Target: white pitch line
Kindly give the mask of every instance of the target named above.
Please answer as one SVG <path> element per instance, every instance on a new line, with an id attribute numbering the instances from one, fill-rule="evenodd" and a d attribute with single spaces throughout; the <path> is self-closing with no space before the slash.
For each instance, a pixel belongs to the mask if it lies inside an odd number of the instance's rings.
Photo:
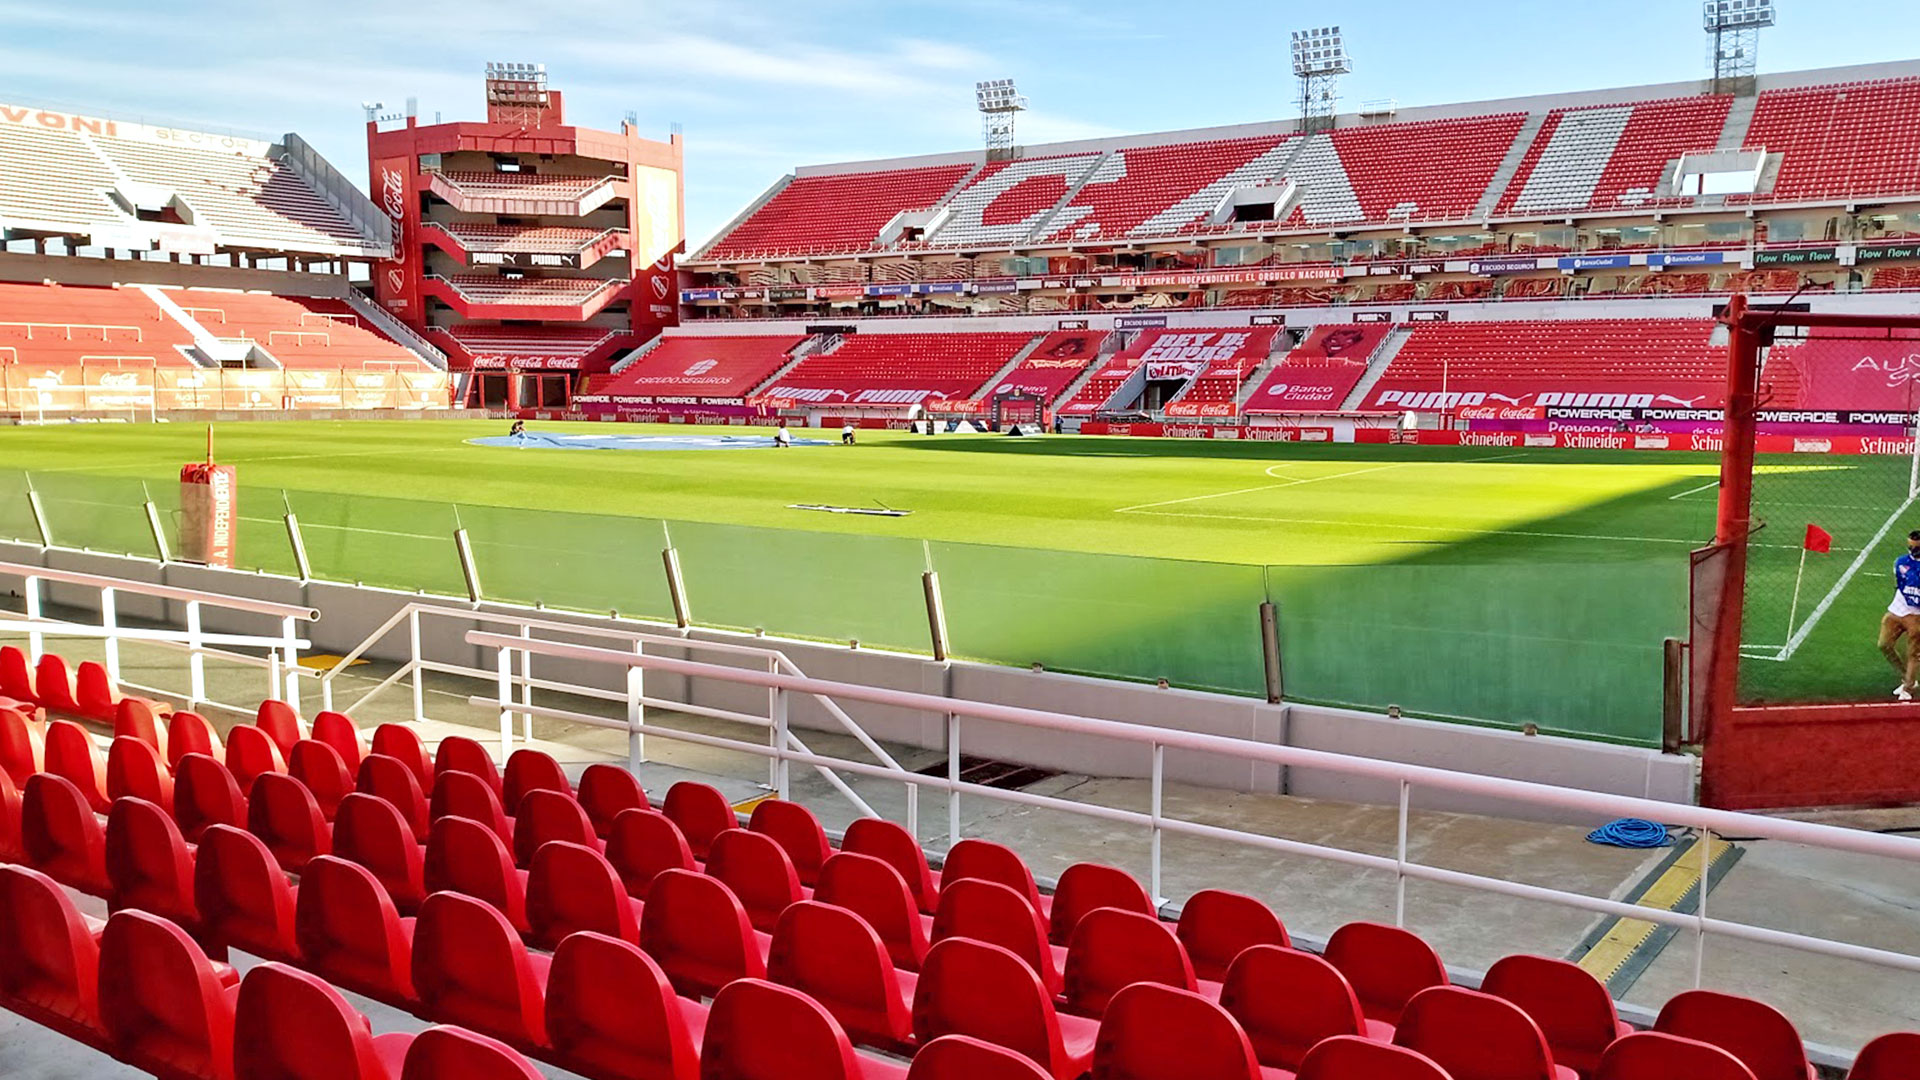
<path id="1" fill-rule="evenodd" d="M 1245 520 L 1281 524 L 1302 524 L 1369 529 L 1457 533 L 1464 539 L 1485 535 L 1507 535 L 1562 539 L 1675 544 L 1702 546 L 1705 542 L 1691 539 L 1597 534 L 1577 534 L 1521 530 L 1439 526 L 1426 526 L 1370 521 L 1350 521 L 1220 513 L 1192 513 L 1173 511 L 1141 510 L 1133 512 L 1149 516 L 1173 516 L 1202 519 Z M 1750 546 L 1797 550 L 1799 545 L 1755 545 Z"/>
<path id="2" fill-rule="evenodd" d="M 1670 501 L 1676 500 L 1715 487 L 1719 485 L 1719 480 L 1716 479 L 1700 486 L 1668 497 Z"/>
<path id="3" fill-rule="evenodd" d="M 1434 463 L 1422 461 L 1405 461 L 1303 479 L 1286 479 L 1283 483 L 1265 485 L 1235 490 L 1147 503 L 1115 509 L 1116 513 L 1139 512 L 1155 507 L 1173 505 L 1308 484 L 1408 466 Z M 1492 461 L 1521 456 L 1520 454 L 1507 454 L 1488 457 L 1468 459 L 1459 463 Z M 1275 475 L 1271 470 L 1280 466 L 1275 465 L 1263 470 L 1269 476 Z"/>
<path id="4" fill-rule="evenodd" d="M 1845 571 L 1810 614 L 1805 623 L 1793 633 L 1777 655 L 1778 660 L 1790 659 L 1868 558 L 1885 537 L 1895 523 L 1914 503 L 1916 495 L 1910 494 L 1893 512 L 1869 541 L 1864 545 Z"/>

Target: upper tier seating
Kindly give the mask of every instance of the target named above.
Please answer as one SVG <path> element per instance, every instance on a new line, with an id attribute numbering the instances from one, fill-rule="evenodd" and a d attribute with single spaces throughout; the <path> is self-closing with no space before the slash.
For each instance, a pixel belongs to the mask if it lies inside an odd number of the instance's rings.
<path id="1" fill-rule="evenodd" d="M 213 226 L 223 244 L 270 249 L 362 251 L 374 247 L 294 171 L 270 157 L 243 151 L 193 148 L 174 142 L 152 142 L 141 139 L 93 137 L 90 143 L 111 166 L 135 181 L 172 189 L 201 216 L 200 221 Z"/>
<path id="2" fill-rule="evenodd" d="M 322 368 L 367 367 L 425 369 L 420 357 L 367 325 L 348 303 L 337 299 L 282 296 L 259 293 L 190 289 L 172 293 L 172 299 L 211 334 L 222 339 L 252 338 L 288 368 Z"/>
<path id="3" fill-rule="evenodd" d="M 1211 210 L 1228 191 L 1271 177 L 1287 140 L 1274 135 L 1250 138 L 1144 147 L 1116 151 L 1112 162 L 1097 171 L 1048 226 L 1048 238 L 1094 239 L 1179 233 Z"/>
<path id="4" fill-rule="evenodd" d="M 603 326 L 460 324 L 446 329 L 446 333 L 477 362 L 497 361 L 499 366 L 543 366 L 543 362 L 575 363 L 615 338 L 621 331 Z"/>
<path id="5" fill-rule="evenodd" d="M 70 367 L 84 362 L 103 365 L 192 367 L 177 347 L 192 344 L 192 335 L 139 289 L 15 283 L 0 283 L 0 363 L 21 363 L 47 367 Z"/>
<path id="6" fill-rule="evenodd" d="M 913 405 L 930 398 L 964 399 L 971 396 L 1034 337 L 1025 333 L 944 333 L 940 334 L 855 334 L 829 353 L 810 355 L 766 392 L 770 395 L 823 404 Z"/>
<path id="7" fill-rule="evenodd" d="M 1098 331 L 1057 331 L 1047 335 L 1023 361 L 993 386 L 984 391 L 985 396 L 1019 393 L 1035 395 L 1050 403 L 1090 364 L 1094 362 L 1107 335 Z"/>
<path id="8" fill-rule="evenodd" d="M 512 278 L 486 274 L 453 274 L 446 279 L 455 290 L 471 303 L 555 306 L 570 307 L 587 303 L 604 289 L 616 287 L 620 282 L 596 278 L 536 277 Z"/>
<path id="9" fill-rule="evenodd" d="M 619 395 L 738 398 L 768 378 L 790 359 L 790 353 L 805 338 L 796 334 L 769 336 L 667 337 L 608 382 L 598 387 L 597 392 Z"/>
<path id="10" fill-rule="evenodd" d="M 951 214 L 928 241 L 940 247 L 1009 243 L 1026 237 L 1074 186 L 1090 175 L 1099 180 L 1117 174 L 1120 168 L 1098 152 L 1058 157 L 1040 157 L 990 163 L 947 203 Z"/>
<path id="11" fill-rule="evenodd" d="M 605 176 L 581 176 L 543 173 L 477 172 L 447 172 L 440 175 L 448 182 L 467 194 L 490 199 L 516 199 L 546 201 L 577 199 L 605 180 Z"/>
<path id="12" fill-rule="evenodd" d="M 1498 212 L 1506 215 L 1636 206 L 1648 200 L 1669 172 L 1669 165 L 1683 153 L 1712 149 L 1725 125 L 1732 98 L 1722 95 L 1616 105 L 1555 109 L 1549 114 L 1502 198 Z"/>
<path id="13" fill-rule="evenodd" d="M 90 146 L 70 132 L 49 130 L 22 123 L 0 123 L 0 219 L 77 227 L 128 222 L 129 218 L 104 192 L 115 185 L 116 179 L 104 160 Z"/>
<path id="14" fill-rule="evenodd" d="M 1721 353 L 1709 344 L 1713 325 L 1705 320 L 1665 319 L 1418 323 L 1363 406 L 1372 409 L 1439 408 L 1490 402 L 1521 405 L 1604 404 L 1586 399 L 1588 395 L 1643 395 L 1658 407 L 1717 408 L 1724 395 L 1724 364 Z M 1450 400 L 1439 399 L 1443 387 Z"/>
<path id="15" fill-rule="evenodd" d="M 972 168 L 963 164 L 910 169 L 797 178 L 702 254 L 707 258 L 721 259 L 773 253 L 803 254 L 869 250 L 881 230 L 897 213 L 935 206 Z"/>
<path id="16" fill-rule="evenodd" d="M 1307 188 L 1293 222 L 1315 225 L 1338 221 L 1459 220 L 1471 214 L 1517 135 L 1525 114 L 1512 114 L 1343 129 L 1310 138 L 1286 173 Z"/>
<path id="17" fill-rule="evenodd" d="M 604 234 L 605 230 L 580 227 L 546 226 L 518 226 L 465 222 L 441 222 L 437 226 L 459 241 L 468 251 L 530 253 L 572 253 L 584 248 Z"/>
<path id="18" fill-rule="evenodd" d="M 1920 190 L 1920 126 L 1911 121 L 1920 106 L 1920 79 L 1899 79 L 1761 92 L 1744 145 L 1783 155 L 1775 185 L 1763 198 L 1781 201 L 1863 195 L 1909 194 Z"/>

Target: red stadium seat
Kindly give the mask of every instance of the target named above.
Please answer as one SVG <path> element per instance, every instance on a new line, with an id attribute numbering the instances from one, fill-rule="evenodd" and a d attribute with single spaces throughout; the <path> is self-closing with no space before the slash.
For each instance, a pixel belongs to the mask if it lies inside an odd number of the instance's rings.
<path id="1" fill-rule="evenodd" d="M 748 830 L 765 835 L 777 842 L 790 859 L 802 885 L 810 887 L 816 885 L 822 865 L 833 853 L 823 828 L 813 813 L 800 803 L 779 799 L 767 799 L 756 805 L 749 818 Z"/>
<path id="2" fill-rule="evenodd" d="M 502 801 L 517 817 L 521 800 L 532 790 L 549 790 L 573 798 L 573 789 L 559 763 L 549 754 L 528 748 L 523 748 L 513 752 L 508 758 L 504 771 Z"/>
<path id="3" fill-rule="evenodd" d="M 55 653 L 43 653 L 36 664 L 34 678 L 38 704 L 50 712 L 76 715 L 80 713 L 73 676 L 64 658 Z"/>
<path id="4" fill-rule="evenodd" d="M 498 767 L 489 753 L 476 740 L 462 736 L 451 736 L 442 740 L 435 751 L 433 760 L 434 778 L 432 786 L 437 787 L 440 777 L 448 772 L 462 772 L 479 778 L 486 782 L 496 799 L 502 798 L 503 786 Z"/>
<path id="5" fill-rule="evenodd" d="M 1051 901 L 1049 938 L 1055 945 L 1068 945 L 1078 921 L 1089 912 L 1101 908 L 1114 908 L 1158 919 L 1155 906 L 1139 883 L 1124 871 L 1098 864 L 1080 863 L 1069 866 L 1061 875 Z"/>
<path id="6" fill-rule="evenodd" d="M 829 858 L 823 865 L 813 899 L 853 911 L 875 930 L 886 948 L 895 967 L 918 972 L 929 945 L 930 922 L 919 911 L 905 883 L 891 865 L 870 856 L 843 851 Z"/>
<path id="7" fill-rule="evenodd" d="M 1339 927 L 1328 940 L 1323 956 L 1348 979 L 1368 1018 L 1398 1025 L 1400 1012 L 1414 995 L 1427 987 L 1447 985 L 1448 979 L 1444 966 L 1430 945 L 1410 931 L 1378 923 L 1356 922 Z"/>
<path id="8" fill-rule="evenodd" d="M 104 861 L 104 837 L 101 824 L 79 790 L 66 778 L 43 772 L 29 778 L 22 794 L 21 823 L 21 845 L 29 864 L 63 884 L 89 894 L 105 896 L 108 890 Z"/>
<path id="9" fill-rule="evenodd" d="M 18 709 L 0 707 L 0 769 L 5 771 L 16 787 L 24 787 L 27 777 L 44 769 L 44 726 L 32 720 Z"/>
<path id="10" fill-rule="evenodd" d="M 702 1053 L 702 1080 L 897 1080 L 906 1076 L 905 1067 L 856 1055 L 844 1031 L 827 1010 L 801 993 L 755 978 L 732 982 L 717 993 L 710 1008 Z M 769 1032 L 779 1032 L 777 1039 L 768 1037 Z"/>
<path id="11" fill-rule="evenodd" d="M 100 942 L 100 967 L 112 976 L 101 981 L 99 998 L 102 1022 L 111 1052 L 121 1061 L 160 1077 L 231 1080 L 235 1008 L 239 988 L 223 985 L 222 974 L 181 927 L 140 911 L 123 910 L 110 917 Z"/>
<path id="12" fill-rule="evenodd" d="M 1011 889 L 1026 899 L 1044 923 L 1050 918 L 1052 901 L 1039 893 L 1031 872 L 1019 855 L 1004 845 L 974 838 L 965 838 L 952 846 L 943 863 L 941 880 L 943 895 L 957 880 L 974 879 L 995 882 Z"/>
<path id="13" fill-rule="evenodd" d="M 1025 1056 L 969 1036 L 947 1035 L 933 1040 L 920 1048 L 913 1058 L 908 1071 L 908 1080 L 1048 1080 L 1048 1074 Z"/>
<path id="14" fill-rule="evenodd" d="M 603 762 L 589 765 L 582 774 L 577 795 L 578 801 L 593 823 L 597 835 L 604 839 L 612 835 L 614 818 L 627 809 L 649 809 L 648 800 L 636 777 L 623 767 Z"/>
<path id="15" fill-rule="evenodd" d="M 545 1044 L 544 1002 L 550 957 L 529 953 L 516 931 L 498 911 L 477 899 L 440 891 L 429 895 L 422 905 L 415 928 L 412 957 L 412 977 L 423 1014 L 488 1034 L 525 1049 Z"/>
<path id="16" fill-rule="evenodd" d="M 1115 908 L 1095 908 L 1080 919 L 1064 965 L 1065 1007 L 1075 1014 L 1100 1020 L 1116 993 L 1135 983 L 1155 983 L 1187 991 L 1198 990 L 1190 962 L 1171 929 L 1150 916 Z M 1219 997 L 1219 984 L 1210 984 L 1211 997 Z"/>
<path id="17" fill-rule="evenodd" d="M 337 986 L 406 1008 L 414 999 L 411 956 L 414 919 L 402 919 L 370 871 L 331 856 L 323 856 L 310 863 L 300 882 L 295 918 L 295 934 L 305 966 Z"/>
<path id="18" fill-rule="evenodd" d="M 373 1036 L 368 1019 L 344 999 L 340 992 L 318 977 L 280 963 L 266 962 L 252 968 L 241 983 L 235 1011 L 234 1080 L 398 1080 L 413 1035 L 396 1032 Z"/>
<path id="19" fill-rule="evenodd" d="M 1516 1004 L 1536 1022 L 1545 1036 L 1556 1063 L 1570 1067 L 1584 1077 L 1590 1077 L 1598 1066 L 1601 1055 L 1614 1040 L 1634 1030 L 1619 1020 L 1612 996 L 1592 974 L 1569 961 L 1517 954 L 1497 960 L 1484 976 L 1480 990 Z"/>
<path id="20" fill-rule="evenodd" d="M 1222 890 L 1201 890 L 1183 904 L 1177 927 L 1177 935 L 1187 950 L 1197 978 L 1218 981 L 1224 980 L 1229 967 L 1242 950 L 1255 945 L 1291 946 L 1290 939 L 1278 916 L 1264 903 L 1250 896 Z"/>
<path id="21" fill-rule="evenodd" d="M 288 760 L 288 774 L 303 785 L 313 796 L 324 819 L 330 822 L 335 818 L 340 801 L 355 789 L 355 780 L 343 758 L 331 745 L 314 739 L 296 742 Z"/>
<path id="22" fill-rule="evenodd" d="M 582 931 L 596 932 L 637 944 L 642 903 L 627 894 L 620 880 L 606 859 L 592 848 L 556 840 L 542 846 L 533 859 L 528 878 L 526 908 L 534 944 L 552 950 L 568 935 Z"/>
<path id="23" fill-rule="evenodd" d="M 1337 1036 L 1323 1041 L 1308 1052 L 1296 1075 L 1296 1080 L 1453 1080 L 1445 1070 L 1431 1059 L 1415 1051 L 1354 1036 Z"/>
<path id="24" fill-rule="evenodd" d="M 510 848 L 513 842 L 514 823 L 503 811 L 497 795 L 483 778 L 464 771 L 448 770 L 437 776 L 429 803 L 429 817 L 434 820 L 447 816 L 460 816 L 481 823 Z"/>
<path id="25" fill-rule="evenodd" d="M 194 901 L 207 937 L 247 952 L 272 959 L 293 960 L 301 956 L 295 933 L 296 898 L 288 881 L 262 840 L 238 828 L 224 824 L 210 826 L 203 834 L 194 857 Z"/>
<path id="26" fill-rule="evenodd" d="M 640 924 L 640 947 L 658 962 L 678 992 L 691 996 L 711 996 L 724 985 L 738 978 L 764 978 L 766 973 L 764 936 L 756 935 L 740 903 L 725 886 L 713 878 L 683 870 L 671 869 L 658 873 L 647 892 Z"/>
<path id="27" fill-rule="evenodd" d="M 1659 1080 L 1664 1077 L 1679 1080 L 1754 1080 L 1753 1073 L 1733 1055 L 1718 1047 L 1691 1039 L 1649 1031 L 1632 1033 L 1615 1040 L 1602 1055 L 1592 1080 Z"/>
<path id="28" fill-rule="evenodd" d="M 228 732 L 225 764 L 244 795 L 250 793 L 254 781 L 258 776 L 271 773 L 285 773 L 287 769 L 283 753 L 279 747 L 265 731 L 250 725 L 238 725 Z"/>
<path id="29" fill-rule="evenodd" d="M 398 811 L 417 841 L 424 841 L 430 826 L 430 806 L 414 773 L 404 761 L 375 751 L 363 759 L 356 780 L 356 791 L 385 800 Z"/>
<path id="30" fill-rule="evenodd" d="M 96 662 L 89 661 L 80 663 L 75 676 L 75 699 L 81 715 L 97 722 L 116 725 L 116 735 L 126 733 L 118 729 L 123 703 L 132 702 L 130 722 L 137 724 L 139 715 L 145 714 L 148 730 L 158 737 L 158 728 L 153 722 L 154 717 L 169 707 L 150 699 L 121 696 L 104 666 Z M 163 745 L 156 742 L 155 749 L 164 749 Z"/>
<path id="31" fill-rule="evenodd" d="M 715 838 L 722 832 L 739 828 L 737 815 L 721 793 L 713 786 L 681 780 L 670 787 L 662 806 L 662 812 L 680 829 L 696 859 L 705 860 Z"/>
<path id="32" fill-rule="evenodd" d="M 841 850 L 870 856 L 888 863 L 901 875 L 922 912 L 931 914 L 937 910 L 939 899 L 939 878 L 931 871 L 923 851 L 914 837 L 898 824 L 875 818 L 859 818 L 850 823 L 843 837 Z"/>
<path id="33" fill-rule="evenodd" d="M 345 714 L 333 711 L 322 711 L 315 716 L 311 729 L 311 739 L 329 745 L 339 756 L 342 764 L 350 775 L 356 773 L 367 750 L 353 721 Z"/>
<path id="34" fill-rule="evenodd" d="M 725 884 L 742 903 L 755 929 L 769 933 L 785 908 L 805 897 L 796 872 L 781 847 L 769 837 L 739 829 L 721 831 L 715 838 L 707 859 L 706 872 Z"/>
<path id="35" fill-rule="evenodd" d="M 643 898 L 657 875 L 668 868 L 696 872 L 700 869 L 685 839 L 673 822 L 661 814 L 650 810 L 630 809 L 617 815 L 608 838 L 606 854 L 630 895 Z"/>
<path id="36" fill-rule="evenodd" d="M 948 1034 L 966 1035 L 1018 1052 L 1041 1065 L 1054 1080 L 1073 1080 L 1088 1069 L 1099 1026 L 1091 1020 L 1055 1014 L 1052 997 L 1021 958 L 999 946 L 961 938 L 938 941 L 930 948 L 913 1000 L 914 1034 L 922 1044 Z"/>
<path id="37" fill-rule="evenodd" d="M 416 1035 L 407 1052 L 400 1080 L 543 1080 L 542 1076 L 525 1058 L 504 1043 L 455 1027 L 435 1026 Z"/>
<path id="38" fill-rule="evenodd" d="M 21 795 L 11 779 L 4 771 L 0 771 L 0 863 L 17 862 L 24 859 L 20 836 L 21 814 Z"/>
<path id="39" fill-rule="evenodd" d="M 1149 1080 L 1193 1076 L 1233 1080 L 1280 1080 L 1289 1074 L 1261 1068 L 1240 1026 L 1219 1006 L 1196 993 L 1153 983 L 1139 983 L 1116 993 L 1100 1026 L 1091 1071 L 1092 1080 Z"/>
<path id="40" fill-rule="evenodd" d="M 355 792 L 342 800 L 333 824 L 332 854 L 370 870 L 402 913 L 414 912 L 426 895 L 424 884 L 424 848 L 416 840 L 408 824 L 392 804 L 380 798 Z"/>
<path id="41" fill-rule="evenodd" d="M 107 793 L 111 801 L 130 796 L 144 799 L 155 804 L 168 813 L 173 813 L 174 779 L 159 753 L 148 743 L 134 736 L 121 735 L 115 738 L 109 749 L 106 764 Z"/>
<path id="42" fill-rule="evenodd" d="M 198 713 L 177 710 L 168 719 L 166 747 L 166 759 L 169 765 L 177 770 L 180 760 L 189 753 L 197 753 L 219 760 L 224 759 L 224 745 L 211 723 Z"/>
<path id="43" fill-rule="evenodd" d="M 405 764 L 413 774 L 419 787 L 423 792 L 431 789 L 434 775 L 433 755 L 428 751 L 416 730 L 403 724 L 385 723 L 376 727 L 370 745 L 370 753 L 388 756 Z"/>
<path id="44" fill-rule="evenodd" d="M 1920 1033 L 1902 1032 L 1883 1035 L 1871 1041 L 1860 1051 L 1848 1075 L 1848 1080 L 1920 1080 Z"/>
<path id="45" fill-rule="evenodd" d="M 526 872 L 515 867 L 504 843 L 481 823 L 463 817 L 449 816 L 435 820 L 426 845 L 423 870 L 424 884 L 429 895 L 441 891 L 452 891 L 487 902 L 501 912 L 519 933 L 529 933 L 525 907 Z"/>
<path id="46" fill-rule="evenodd" d="M 141 697 L 126 697 L 118 700 L 111 719 L 114 737 L 132 736 L 148 744 L 163 761 L 167 753 L 167 730 L 157 709 L 157 703 Z"/>
<path id="47" fill-rule="evenodd" d="M 546 1000 L 546 1025 L 555 1063 L 596 1080 L 700 1080 L 699 1048 L 706 1025 L 707 1008 L 677 995 L 659 967 L 633 943 L 590 932 L 569 934 L 553 953 Z"/>
<path id="48" fill-rule="evenodd" d="M 570 794 L 565 794 L 548 789 L 534 789 L 519 803 L 519 812 L 514 821 L 514 853 L 516 863 L 523 867 L 530 867 L 537 851 L 548 842 L 561 841 L 600 851 L 606 846 L 597 836 L 584 811 Z"/>
<path id="49" fill-rule="evenodd" d="M 303 724 L 297 712 L 285 702 L 273 699 L 264 699 L 257 708 L 254 725 L 268 735 L 284 757 L 290 757 L 294 744 L 307 737 Z"/>
<path id="50" fill-rule="evenodd" d="M 215 824 L 244 828 L 247 818 L 247 804 L 238 783 L 226 767 L 213 757 L 196 752 L 182 757 L 174 768 L 174 816 L 186 840 L 196 844 L 205 830 Z"/>
<path id="51" fill-rule="evenodd" d="M 781 915 L 773 931 L 767 966 L 768 980 L 802 991 L 826 1008 L 854 1042 L 887 1050 L 909 1052 L 913 1039 L 911 1004 L 917 980 L 912 973 L 896 971 L 875 932 L 854 913 L 811 900 L 791 904 Z"/>
<path id="52" fill-rule="evenodd" d="M 267 773 L 256 778 L 248 802 L 247 830 L 262 840 L 284 870 L 297 875 L 312 858 L 331 851 L 331 830 L 311 792 L 296 779 L 280 773 Z"/>
<path id="53" fill-rule="evenodd" d="M 1040 917 L 1016 891 L 1004 885 L 978 878 L 949 879 L 943 887 L 940 908 L 935 914 L 931 938 L 936 945 L 946 938 L 963 937 L 1008 948 L 1034 971 L 1051 995 L 1058 995 L 1065 989 L 1062 971 L 1067 951 L 1048 942 Z"/>
<path id="54" fill-rule="evenodd" d="M 1418 1051 L 1441 1065 L 1454 1080 L 1579 1080 L 1572 1069 L 1555 1064 L 1540 1028 L 1516 1005 L 1492 995 L 1453 986 L 1436 986 L 1420 991 L 1409 1001 L 1396 1028 L 1394 1044 Z"/>
<path id="55" fill-rule="evenodd" d="M 1775 1009 L 1757 1000 L 1708 990 L 1690 990 L 1676 995 L 1660 1010 L 1653 1031 L 1690 1038 L 1723 1048 L 1740 1060 L 1753 1072 L 1757 1080 L 1812 1080 L 1814 1074 L 1801 1039 L 1790 1021 Z"/>
<path id="56" fill-rule="evenodd" d="M 1323 1040 L 1342 1035 L 1369 1037 L 1382 1042 L 1391 1041 L 1394 1030 L 1383 1022 L 1366 1020 L 1354 992 L 1340 972 L 1318 956 L 1275 945 L 1256 945 L 1243 950 L 1233 963 L 1222 986 L 1221 1004 L 1243 1027 L 1262 1065 L 1297 1071 L 1308 1051 Z"/>
<path id="57" fill-rule="evenodd" d="M 98 1002 L 99 931 L 83 918 L 60 885 L 40 872 L 22 866 L 0 865 L 0 1005 L 41 1025 L 50 1027 L 72 1038 L 97 1045 L 104 1041 Z"/>
<path id="58" fill-rule="evenodd" d="M 30 705 L 38 704 L 38 696 L 35 684 L 35 673 L 25 653 L 15 645 L 0 646 L 0 695 Z"/>
<path id="59" fill-rule="evenodd" d="M 55 719 L 48 724 L 45 736 L 45 772 L 70 780 L 94 812 L 104 813 L 110 804 L 107 789 L 105 763 L 86 729 L 69 720 Z"/>
<path id="60" fill-rule="evenodd" d="M 108 815 L 104 836 L 106 872 L 112 909 L 135 908 L 168 919 L 191 931 L 200 925 L 194 897 L 195 860 L 172 819 L 156 804 L 129 796 L 116 801 Z M 216 958 L 224 959 L 224 949 Z"/>

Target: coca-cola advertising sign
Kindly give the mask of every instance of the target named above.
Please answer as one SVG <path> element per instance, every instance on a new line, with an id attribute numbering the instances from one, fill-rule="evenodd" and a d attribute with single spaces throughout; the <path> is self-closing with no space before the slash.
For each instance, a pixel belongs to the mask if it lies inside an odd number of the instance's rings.
<path id="1" fill-rule="evenodd" d="M 417 250 L 416 216 L 413 212 L 412 163 L 408 158 L 388 158 L 372 162 L 372 181 L 375 201 L 391 224 L 393 249 L 391 257 L 376 264 L 374 278 L 377 298 L 383 307 L 407 320 L 416 321 L 422 317 L 418 288 L 419 272 L 412 264 L 413 252 Z"/>

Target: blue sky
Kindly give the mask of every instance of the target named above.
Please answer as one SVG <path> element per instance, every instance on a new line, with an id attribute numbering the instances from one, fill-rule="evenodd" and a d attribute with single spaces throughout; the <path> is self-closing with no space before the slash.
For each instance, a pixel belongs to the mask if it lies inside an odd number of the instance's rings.
<path id="1" fill-rule="evenodd" d="M 479 75 L 486 60 L 544 61 L 575 122 L 611 129 L 631 109 L 645 134 L 664 137 L 671 122 L 683 123 L 687 139 L 687 230 L 698 244 L 783 173 L 800 164 L 969 149 L 981 141 L 971 88 L 977 79 L 1015 77 L 1034 105 L 1019 126 L 1023 143 L 1277 119 L 1293 115 L 1286 32 L 1299 27 L 1341 22 L 1357 70 L 1343 84 L 1346 104 L 1384 97 L 1414 105 L 1698 78 L 1707 56 L 1696 0 L 1565 0 L 1545 2 L 1389 0 L 1358 4 L 1233 0 L 1086 3 L 1075 0 L 825 0 L 750 3 L 742 0 L 484 0 L 314 4 L 248 0 L 0 0 L 0 100 L 276 135 L 297 130 L 348 175 L 365 183 L 362 100 L 399 104 L 416 95 L 425 118 L 476 119 L 483 113 Z M 1910 58 L 1920 53 L 1920 5 L 1903 0 L 1780 0 L 1780 24 L 1762 39 L 1763 72 Z"/>

